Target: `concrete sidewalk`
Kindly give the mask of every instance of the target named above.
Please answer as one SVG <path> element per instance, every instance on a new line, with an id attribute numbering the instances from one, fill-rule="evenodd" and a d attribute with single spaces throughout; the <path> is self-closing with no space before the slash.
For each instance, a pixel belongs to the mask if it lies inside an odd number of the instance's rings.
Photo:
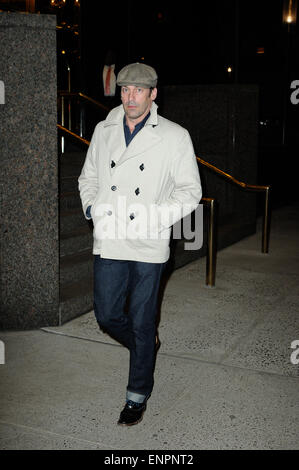
<path id="1" fill-rule="evenodd" d="M 5 365 L 0 365 L 0 449 L 103 449 L 111 451 L 121 449 L 179 450 L 212 449 L 299 449 L 299 365 L 291 363 L 291 354 L 299 359 L 291 345 L 294 340 L 299 340 L 299 250 L 299 204 L 278 209 L 273 214 L 269 255 L 261 254 L 261 232 L 218 252 L 216 288 L 205 287 L 205 259 L 201 259 L 175 271 L 171 276 L 165 288 L 162 304 L 159 331 L 161 346 L 158 354 L 155 375 L 155 386 L 142 422 L 130 428 L 115 425 L 124 402 L 128 370 L 128 351 L 99 330 L 92 312 L 82 316 L 61 327 L 21 332 L 1 332 L 0 338 L 5 344 Z"/>

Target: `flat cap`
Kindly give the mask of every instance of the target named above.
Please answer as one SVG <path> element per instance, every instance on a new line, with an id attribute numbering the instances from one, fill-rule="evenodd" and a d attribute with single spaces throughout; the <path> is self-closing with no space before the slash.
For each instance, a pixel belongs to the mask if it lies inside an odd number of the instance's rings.
<path id="1" fill-rule="evenodd" d="M 157 84 L 157 79 L 158 79 L 156 71 L 152 67 L 142 63 L 136 63 L 127 65 L 121 69 L 117 76 L 117 85 L 122 86 L 126 86 L 133 85 L 142 87 L 147 88 L 155 88 Z"/>

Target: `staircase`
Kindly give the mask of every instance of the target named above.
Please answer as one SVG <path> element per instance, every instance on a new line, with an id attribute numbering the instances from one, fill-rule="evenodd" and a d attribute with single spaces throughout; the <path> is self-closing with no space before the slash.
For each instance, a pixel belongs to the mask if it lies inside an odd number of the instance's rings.
<path id="1" fill-rule="evenodd" d="M 60 154 L 60 325 L 78 316 L 93 309 L 93 265 L 92 244 L 93 240 L 92 233 L 92 222 L 86 220 L 83 214 L 78 188 L 78 180 L 85 158 L 87 149 L 82 149 L 68 146 L 64 154 Z"/>

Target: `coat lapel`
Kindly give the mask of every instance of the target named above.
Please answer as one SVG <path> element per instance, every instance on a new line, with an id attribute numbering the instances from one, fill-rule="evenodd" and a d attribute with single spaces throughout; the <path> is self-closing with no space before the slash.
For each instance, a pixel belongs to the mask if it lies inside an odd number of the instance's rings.
<path id="1" fill-rule="evenodd" d="M 118 166 L 119 165 L 130 159 L 139 155 L 145 152 L 151 148 L 159 143 L 162 139 L 162 137 L 157 135 L 153 129 L 151 125 L 145 125 L 138 133 L 133 139 L 129 145 L 122 154 L 118 162 Z"/>
<path id="2" fill-rule="evenodd" d="M 112 125 L 105 129 L 105 139 L 109 154 L 109 163 L 108 161 L 110 173 L 112 175 L 111 161 L 114 161 L 115 163 L 120 161 L 121 157 L 126 150 L 126 146 L 123 127 L 123 126 L 118 124 L 116 125 Z"/>

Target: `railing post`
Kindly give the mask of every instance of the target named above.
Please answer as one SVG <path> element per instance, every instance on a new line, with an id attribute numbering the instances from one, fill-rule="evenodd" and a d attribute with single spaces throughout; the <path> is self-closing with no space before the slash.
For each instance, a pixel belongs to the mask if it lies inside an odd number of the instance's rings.
<path id="1" fill-rule="evenodd" d="M 216 203 L 215 199 L 210 199 L 209 204 L 209 213 L 208 236 L 208 248 L 207 252 L 206 273 L 206 286 L 215 286 L 216 268 Z"/>
<path id="2" fill-rule="evenodd" d="M 64 128 L 65 122 L 65 118 L 64 101 L 64 97 L 62 94 L 61 99 L 61 126 L 63 126 Z M 64 136 L 61 136 L 61 149 L 62 155 L 64 152 Z"/>
<path id="3" fill-rule="evenodd" d="M 270 187 L 266 187 L 265 198 L 265 202 L 263 219 L 262 240 L 262 253 L 268 253 L 269 251 L 269 236 L 270 230 L 269 232 L 270 220 L 269 206 L 270 202 L 269 200 L 270 198 Z"/>
<path id="4" fill-rule="evenodd" d="M 72 130 L 71 110 L 71 98 L 69 95 L 68 102 L 68 129 L 71 130 Z M 69 65 L 68 66 L 67 68 L 68 72 L 68 92 L 71 93 L 71 69 Z"/>
<path id="5" fill-rule="evenodd" d="M 80 137 L 84 137 L 86 133 L 85 118 L 85 106 L 84 104 L 80 104 Z"/>

